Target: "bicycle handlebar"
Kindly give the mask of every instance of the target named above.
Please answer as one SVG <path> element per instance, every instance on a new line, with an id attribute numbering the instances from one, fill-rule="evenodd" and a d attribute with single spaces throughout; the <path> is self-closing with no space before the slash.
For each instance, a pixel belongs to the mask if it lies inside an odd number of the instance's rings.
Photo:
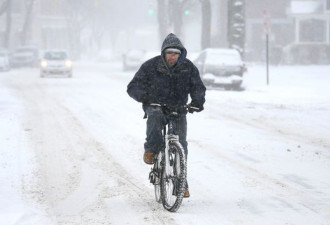
<path id="1" fill-rule="evenodd" d="M 190 106 L 186 104 L 186 105 L 183 106 L 182 109 L 183 107 L 186 111 L 190 112 L 191 110 L 188 109 L 192 109 L 194 111 L 198 111 L 201 109 L 197 107 Z M 171 109 L 171 107 L 169 107 L 165 104 L 151 103 L 150 102 L 150 106 L 153 106 L 164 107 L 168 109 Z M 173 107 L 177 109 L 182 108 L 180 107 Z"/>

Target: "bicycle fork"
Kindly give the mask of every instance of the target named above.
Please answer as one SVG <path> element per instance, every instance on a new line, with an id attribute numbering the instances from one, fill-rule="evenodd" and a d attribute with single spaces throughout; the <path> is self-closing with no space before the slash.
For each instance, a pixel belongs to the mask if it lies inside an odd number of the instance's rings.
<path id="1" fill-rule="evenodd" d="M 178 141 L 179 140 L 179 136 L 178 135 L 174 135 L 170 134 L 172 135 L 166 135 L 165 140 L 165 164 L 164 162 L 165 168 L 165 173 L 167 177 L 173 175 L 171 169 L 170 171 L 170 166 L 172 162 L 170 161 L 174 159 L 170 159 L 170 142 L 174 141 Z"/>

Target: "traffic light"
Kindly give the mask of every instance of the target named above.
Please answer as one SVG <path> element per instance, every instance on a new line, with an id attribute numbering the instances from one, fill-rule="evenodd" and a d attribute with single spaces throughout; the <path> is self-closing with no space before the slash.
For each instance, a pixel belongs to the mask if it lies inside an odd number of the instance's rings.
<path id="1" fill-rule="evenodd" d="M 184 12 L 185 15 L 189 15 L 190 13 L 190 12 L 187 8 Z"/>
<path id="2" fill-rule="evenodd" d="M 153 15 L 154 14 L 154 10 L 153 9 L 149 9 L 148 12 L 149 15 Z"/>

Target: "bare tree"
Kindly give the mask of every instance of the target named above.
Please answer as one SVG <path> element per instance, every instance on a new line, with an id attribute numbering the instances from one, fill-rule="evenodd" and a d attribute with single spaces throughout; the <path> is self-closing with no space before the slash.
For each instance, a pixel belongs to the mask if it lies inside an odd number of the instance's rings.
<path id="1" fill-rule="evenodd" d="M 169 1 L 169 5 L 168 10 L 169 20 L 170 24 L 173 28 L 173 32 L 178 36 L 182 36 L 182 28 L 183 22 L 184 8 L 188 1 L 189 0 L 171 0 L 173 1 Z"/>
<path id="2" fill-rule="evenodd" d="M 184 6 L 187 4 L 188 0 L 159 0 L 157 1 L 158 5 L 158 13 L 159 35 L 160 41 L 161 43 L 169 31 L 171 31 L 177 35 L 177 36 L 181 36 L 182 34 L 183 17 L 184 11 Z"/>
<path id="3" fill-rule="evenodd" d="M 200 0 L 201 4 L 202 18 L 202 23 L 201 42 L 201 48 L 203 49 L 207 48 L 211 46 L 211 5 L 210 0 Z"/>
<path id="4" fill-rule="evenodd" d="M 165 0 L 158 0 L 158 17 L 159 33 L 159 37 L 161 43 L 167 34 L 168 32 L 168 19 L 166 15 L 167 15 L 167 1 Z"/>
<path id="5" fill-rule="evenodd" d="M 89 17 L 89 13 L 92 2 L 88 1 L 73 0 L 69 0 L 68 2 L 67 15 L 67 21 L 69 29 L 70 52 L 71 52 L 74 58 L 79 58 L 81 51 L 81 46 L 82 48 L 80 37 L 81 37 L 81 33 L 83 29 L 86 25 Z"/>
<path id="6" fill-rule="evenodd" d="M 4 39 L 3 46 L 8 49 L 9 48 L 9 44 L 11 28 L 11 1 L 9 0 L 5 0 L 7 1 L 4 1 L 0 8 L 0 16 L 5 13 L 6 13 L 6 27 Z"/>
<path id="7" fill-rule="evenodd" d="M 183 31 L 182 33 L 183 27 L 183 17 L 185 13 L 185 9 L 193 6 L 197 1 L 179 0 L 168 0 L 170 1 L 162 0 L 158 0 L 158 15 L 159 33 L 160 41 L 162 41 L 170 29 L 178 36 L 182 38 Z M 201 41 L 201 45 L 202 49 L 206 48 L 211 46 L 211 5 L 210 0 L 198 0 L 201 4 L 202 20 L 201 27 L 202 25 Z"/>
<path id="8" fill-rule="evenodd" d="M 30 27 L 31 21 L 31 16 L 33 8 L 34 2 L 34 0 L 28 0 L 30 1 L 26 1 L 26 13 L 24 22 L 21 35 L 21 40 L 20 38 L 21 45 L 25 45 L 26 44 L 27 34 Z"/>

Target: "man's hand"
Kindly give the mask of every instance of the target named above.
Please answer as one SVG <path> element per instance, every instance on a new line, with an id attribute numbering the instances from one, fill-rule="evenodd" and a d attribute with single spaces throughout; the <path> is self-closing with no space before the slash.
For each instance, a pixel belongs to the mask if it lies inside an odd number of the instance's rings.
<path id="1" fill-rule="evenodd" d="M 192 102 L 189 104 L 188 105 L 188 112 L 190 113 L 197 112 L 201 112 L 203 109 L 204 111 L 204 109 L 203 105 L 200 105 L 196 103 Z"/>

